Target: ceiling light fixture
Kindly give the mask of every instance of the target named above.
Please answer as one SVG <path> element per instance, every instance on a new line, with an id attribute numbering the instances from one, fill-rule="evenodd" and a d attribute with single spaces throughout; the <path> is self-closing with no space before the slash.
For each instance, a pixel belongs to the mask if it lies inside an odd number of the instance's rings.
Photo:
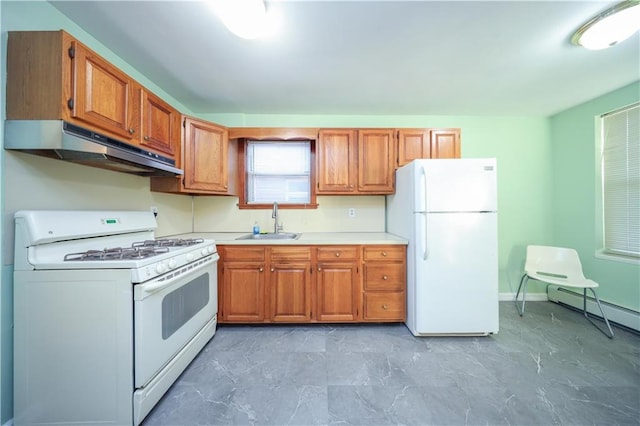
<path id="1" fill-rule="evenodd" d="M 272 16 L 267 11 L 263 0 L 210 0 L 212 6 L 217 14 L 228 29 L 239 37 L 247 39 L 253 39 L 272 34 L 275 28 Z"/>
<path id="2" fill-rule="evenodd" d="M 581 46 L 591 50 L 598 50 L 607 48 L 616 44 L 628 38 L 640 29 L 640 0 L 627 0 L 612 7 L 601 13 L 580 27 L 572 36 L 571 41 L 573 44 Z"/>

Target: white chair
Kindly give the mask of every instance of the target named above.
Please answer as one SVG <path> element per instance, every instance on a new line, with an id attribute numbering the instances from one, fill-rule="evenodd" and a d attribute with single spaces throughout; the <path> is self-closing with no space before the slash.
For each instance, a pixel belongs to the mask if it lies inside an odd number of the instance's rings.
<path id="1" fill-rule="evenodd" d="M 585 277 L 582 270 L 582 266 L 577 252 L 573 249 L 556 247 L 529 245 L 527 249 L 524 274 L 521 279 L 515 299 L 516 307 L 521 317 L 524 313 L 528 279 L 534 279 L 541 282 L 571 288 L 583 288 L 583 314 L 593 325 L 610 338 L 613 338 L 614 334 L 603 310 L 599 299 L 595 291 L 599 284 Z M 591 290 L 609 332 L 608 334 L 591 319 L 586 310 L 587 298 L 587 289 Z M 522 301 L 522 308 L 518 304 L 518 297 L 521 290 L 523 290 Z"/>

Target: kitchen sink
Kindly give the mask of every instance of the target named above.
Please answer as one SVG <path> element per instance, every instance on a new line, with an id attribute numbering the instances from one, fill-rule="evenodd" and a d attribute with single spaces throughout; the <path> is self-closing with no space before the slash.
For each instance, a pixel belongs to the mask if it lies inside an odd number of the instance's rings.
<path id="1" fill-rule="evenodd" d="M 255 235 L 253 234 L 249 234 L 236 238 L 236 240 L 291 240 L 298 239 L 301 235 L 301 233 L 293 233 L 282 232 L 278 233 L 264 233 Z"/>

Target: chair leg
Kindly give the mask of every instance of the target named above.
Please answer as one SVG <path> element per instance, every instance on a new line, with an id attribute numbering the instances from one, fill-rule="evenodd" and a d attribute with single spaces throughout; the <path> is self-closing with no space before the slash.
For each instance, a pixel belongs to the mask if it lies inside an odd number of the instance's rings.
<path id="1" fill-rule="evenodd" d="M 583 311 L 584 315 L 587 319 L 590 322 L 599 330 L 609 338 L 611 339 L 614 337 L 614 333 L 604 312 L 602 306 L 598 297 L 594 289 L 590 288 L 591 291 L 602 315 L 602 317 L 608 329 L 608 333 L 595 323 L 591 317 L 589 316 L 586 308 L 587 300 L 587 288 L 583 288 Z"/>
<path id="2" fill-rule="evenodd" d="M 520 316 L 523 316 L 525 310 L 526 292 L 528 281 L 528 276 L 525 272 L 522 277 L 515 297 L 515 304 L 517 309 Z M 521 308 L 518 304 L 518 297 L 521 289 L 523 290 L 522 304 Z"/>

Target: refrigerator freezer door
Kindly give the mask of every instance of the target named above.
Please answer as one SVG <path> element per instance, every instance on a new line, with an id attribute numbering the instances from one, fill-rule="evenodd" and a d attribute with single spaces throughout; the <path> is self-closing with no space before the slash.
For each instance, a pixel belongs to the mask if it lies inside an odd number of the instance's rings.
<path id="1" fill-rule="evenodd" d="M 497 213 L 435 213 L 426 215 L 426 224 L 427 228 L 426 261 L 419 244 L 415 244 L 418 249 L 409 262 L 415 270 L 415 292 L 414 296 L 415 322 L 409 326 L 414 335 L 447 334 L 486 334 L 498 332 L 498 268 L 497 245 Z M 420 214 L 415 216 L 417 234 L 421 233 L 424 222 Z"/>
<path id="2" fill-rule="evenodd" d="M 436 212 L 462 212 L 497 211 L 496 166 L 495 158 L 487 159 L 441 159 L 416 161 L 414 176 L 416 185 L 415 204 L 419 211 Z"/>

